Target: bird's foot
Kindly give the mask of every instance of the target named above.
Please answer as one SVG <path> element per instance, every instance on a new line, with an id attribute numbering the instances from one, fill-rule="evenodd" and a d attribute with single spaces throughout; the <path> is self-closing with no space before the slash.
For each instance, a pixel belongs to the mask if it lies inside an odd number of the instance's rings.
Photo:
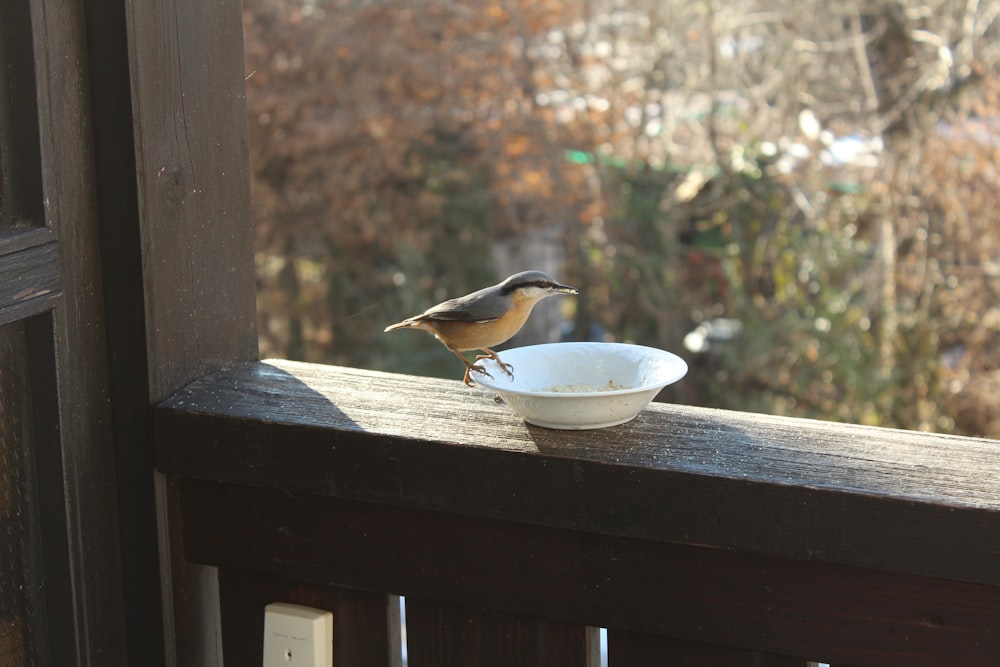
<path id="1" fill-rule="evenodd" d="M 483 359 L 491 359 L 496 362 L 503 372 L 512 379 L 514 378 L 513 370 L 513 366 L 500 360 L 499 356 L 495 352 L 490 354 L 480 355 L 476 356 L 476 361 L 479 361 Z"/>
<path id="2" fill-rule="evenodd" d="M 470 373 L 474 371 L 475 372 L 480 373 L 491 379 L 494 379 L 492 375 L 482 366 L 478 364 L 472 364 L 467 367 L 463 382 L 470 387 L 475 386 L 475 384 L 470 377 Z"/>

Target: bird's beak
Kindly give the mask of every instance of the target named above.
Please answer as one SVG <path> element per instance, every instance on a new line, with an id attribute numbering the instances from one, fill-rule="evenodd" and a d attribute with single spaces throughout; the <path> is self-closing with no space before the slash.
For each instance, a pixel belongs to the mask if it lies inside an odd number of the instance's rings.
<path id="1" fill-rule="evenodd" d="M 579 295 L 579 290 L 573 287 L 566 285 L 559 284 L 555 284 L 551 289 L 555 292 L 575 295 Z"/>

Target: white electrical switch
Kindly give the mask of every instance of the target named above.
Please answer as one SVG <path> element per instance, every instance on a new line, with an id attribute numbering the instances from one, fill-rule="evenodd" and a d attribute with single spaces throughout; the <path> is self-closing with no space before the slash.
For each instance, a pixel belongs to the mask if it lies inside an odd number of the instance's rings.
<path id="1" fill-rule="evenodd" d="M 333 667 L 333 616 L 331 612 L 288 603 L 270 603 L 265 608 L 263 667 Z"/>

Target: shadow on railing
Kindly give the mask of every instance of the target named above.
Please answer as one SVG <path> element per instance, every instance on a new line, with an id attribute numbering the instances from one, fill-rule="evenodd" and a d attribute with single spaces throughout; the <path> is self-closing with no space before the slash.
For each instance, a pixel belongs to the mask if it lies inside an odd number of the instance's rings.
<path id="1" fill-rule="evenodd" d="M 563 432 L 527 427 L 483 390 L 468 390 L 459 383 L 289 362 L 237 366 L 190 385 L 157 408 L 157 462 L 179 500 L 172 509 L 188 560 L 218 567 L 225 664 L 259 665 L 264 605 L 278 600 L 334 611 L 336 665 L 399 665 L 403 661 L 399 595 L 406 597 L 406 648 L 409 665 L 599 665 L 603 658 L 600 628 L 605 628 L 608 665 L 806 665 L 818 659 L 836 665 L 994 665 L 1000 644 L 1000 442 L 930 435 L 655 404 L 628 425 L 592 432 Z"/>

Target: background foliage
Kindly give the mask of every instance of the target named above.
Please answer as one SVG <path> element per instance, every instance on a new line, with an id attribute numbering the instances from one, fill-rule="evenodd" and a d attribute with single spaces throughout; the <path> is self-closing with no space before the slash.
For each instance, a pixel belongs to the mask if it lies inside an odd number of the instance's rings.
<path id="1" fill-rule="evenodd" d="M 555 337 L 633 341 L 679 351 L 693 365 L 690 375 L 663 396 L 676 401 L 899 427 L 1000 436 L 1000 180 L 996 177 L 1000 154 L 1000 2 L 809 0 L 801 3 L 650 0 L 530 1 L 429 0 L 420 2 L 246 0 L 245 13 L 248 101 L 257 243 L 262 354 L 459 378 L 456 360 L 427 335 L 381 333 L 385 325 L 524 268 L 546 268 L 584 292 L 555 311 L 566 326 L 527 332 L 517 344 Z"/>

